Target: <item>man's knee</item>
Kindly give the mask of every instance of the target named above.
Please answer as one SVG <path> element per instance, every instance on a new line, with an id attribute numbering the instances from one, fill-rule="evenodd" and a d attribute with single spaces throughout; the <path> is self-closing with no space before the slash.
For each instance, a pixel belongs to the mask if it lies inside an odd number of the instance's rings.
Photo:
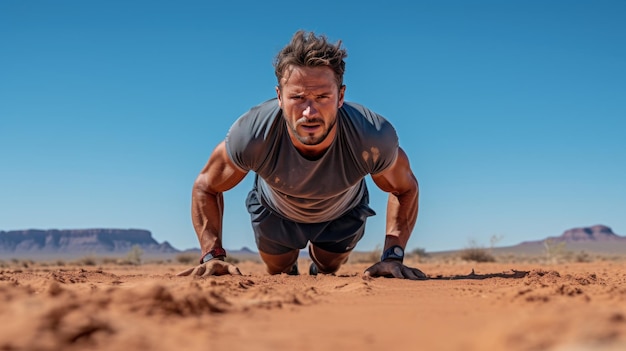
<path id="1" fill-rule="evenodd" d="M 293 250 L 284 254 L 275 255 L 262 252 L 264 251 L 259 251 L 260 256 L 266 265 L 267 271 L 270 275 L 271 274 L 291 273 L 293 267 L 297 262 L 299 250 Z"/>
<path id="2" fill-rule="evenodd" d="M 347 262 L 350 252 L 336 253 L 328 251 L 321 249 L 313 244 L 310 244 L 309 249 L 310 257 L 317 267 L 317 268 L 320 273 L 331 274 L 337 272 L 342 265 Z"/>

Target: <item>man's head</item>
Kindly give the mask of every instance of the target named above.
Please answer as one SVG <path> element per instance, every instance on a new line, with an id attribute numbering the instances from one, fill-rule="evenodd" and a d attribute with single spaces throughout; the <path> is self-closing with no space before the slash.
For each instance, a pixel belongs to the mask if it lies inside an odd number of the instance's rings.
<path id="1" fill-rule="evenodd" d="M 342 87 L 345 68 L 344 58 L 348 57 L 345 49 L 341 48 L 341 40 L 335 44 L 331 44 L 324 35 L 317 36 L 311 32 L 307 33 L 301 30 L 295 33 L 290 42 L 279 52 L 274 61 L 275 72 L 278 82 L 278 87 L 281 88 L 283 79 L 288 80 L 293 68 L 298 67 L 321 67 L 325 66 L 329 68 L 333 71 L 338 88 Z"/>
<path id="2" fill-rule="evenodd" d="M 343 74 L 345 67 L 343 59 L 346 55 L 346 51 L 340 48 L 340 42 L 335 45 L 329 44 L 325 37 L 317 37 L 311 33 L 307 35 L 300 30 L 294 36 L 289 44 L 278 54 L 275 65 L 278 84 L 276 91 L 279 104 L 283 112 L 283 116 L 287 124 L 290 137 L 295 147 L 303 154 L 311 157 L 315 157 L 321 154 L 331 145 L 335 135 L 338 109 L 343 105 L 345 89 L 343 82 Z"/>

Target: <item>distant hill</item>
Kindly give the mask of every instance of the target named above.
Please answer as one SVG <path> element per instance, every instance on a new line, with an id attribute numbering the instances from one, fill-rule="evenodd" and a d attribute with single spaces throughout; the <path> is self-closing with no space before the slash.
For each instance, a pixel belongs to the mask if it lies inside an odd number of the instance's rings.
<path id="1" fill-rule="evenodd" d="M 564 243 L 567 250 L 574 251 L 582 251 L 607 254 L 626 254 L 626 237 L 614 233 L 610 227 L 603 225 L 594 225 L 587 227 L 581 227 L 569 229 L 565 231 L 559 236 L 553 236 L 540 240 L 523 242 L 515 246 L 497 248 L 495 251 L 499 253 L 509 252 L 513 253 L 536 254 L 544 252 L 546 243 Z"/>
<path id="2" fill-rule="evenodd" d="M 180 252 L 166 241 L 162 243 L 157 242 L 152 236 L 151 231 L 139 229 L 101 229 L 47 230 L 27 229 L 29 230 L 5 231 L 0 231 L 0 253 L 4 256 L 29 256 L 34 255 L 45 256 L 87 254 L 119 254 L 129 252 L 136 244 L 147 254 L 167 254 Z"/>
<path id="3" fill-rule="evenodd" d="M 175 248 L 166 241 L 159 243 L 152 236 L 151 231 L 139 229 L 97 229 L 47 230 L 34 229 L 10 231 L 0 231 L 0 259 L 15 257 L 48 258 L 57 257 L 78 257 L 89 254 L 117 256 L 126 254 L 136 245 L 140 247 L 147 256 L 172 256 L 181 253 L 196 253 L 200 256 L 200 248 L 194 248 L 182 251 Z M 591 253 L 616 254 L 626 254 L 626 237 L 614 233 L 610 227 L 603 225 L 595 225 L 588 227 L 573 228 L 565 231 L 559 236 L 548 237 L 542 240 L 528 241 L 513 246 L 493 248 L 494 252 L 500 254 L 542 254 L 545 250 L 546 241 L 556 243 L 565 243 L 567 250 L 574 251 L 585 251 Z M 228 255 L 234 257 L 242 259 L 253 259 L 258 258 L 258 253 L 245 247 L 238 250 L 227 249 Z M 308 250 L 301 250 L 300 257 L 308 257 Z"/>
<path id="4" fill-rule="evenodd" d="M 549 237 L 545 240 L 550 239 L 559 242 L 626 242 L 626 237 L 615 234 L 610 227 L 603 225 L 596 225 L 588 227 L 582 227 L 566 230 L 561 236 L 555 237 Z M 523 243 L 521 244 L 533 243 L 532 241 Z M 542 243 L 544 240 L 541 240 Z"/>

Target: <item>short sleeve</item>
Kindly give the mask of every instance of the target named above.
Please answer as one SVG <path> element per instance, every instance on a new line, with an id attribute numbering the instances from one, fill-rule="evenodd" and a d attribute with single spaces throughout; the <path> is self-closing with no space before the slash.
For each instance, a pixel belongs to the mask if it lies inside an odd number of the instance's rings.
<path id="1" fill-rule="evenodd" d="M 380 115 L 359 104 L 353 103 L 345 103 L 342 109 L 346 121 L 345 130 L 347 141 L 354 154 L 355 159 L 358 160 L 357 165 L 366 174 L 376 174 L 382 172 L 394 163 L 397 157 L 399 144 L 397 134 L 395 129 L 389 121 Z"/>
<path id="2" fill-rule="evenodd" d="M 231 127 L 228 132 L 225 139 L 226 151 L 232 162 L 242 170 L 247 171 L 252 170 L 252 160 L 248 157 L 246 157 L 246 149 L 250 142 L 250 133 L 246 132 L 247 128 L 245 126 L 246 124 L 245 115 L 237 120 Z"/>
<path id="3" fill-rule="evenodd" d="M 384 171 L 394 163 L 398 154 L 399 141 L 395 129 L 388 121 L 381 117 L 383 119 L 378 134 L 372 139 L 374 145 L 371 146 L 371 154 L 372 160 L 370 172 L 372 174 L 376 174 Z"/>
<path id="4" fill-rule="evenodd" d="M 271 134 L 273 125 L 280 110 L 276 99 L 272 99 L 260 105 L 256 106 L 238 118 L 228 131 L 225 141 L 226 148 L 228 155 L 235 165 L 245 171 L 257 171 L 260 166 L 260 162 L 265 159 L 265 155 L 271 147 L 270 145 L 274 142 L 273 137 Z"/>

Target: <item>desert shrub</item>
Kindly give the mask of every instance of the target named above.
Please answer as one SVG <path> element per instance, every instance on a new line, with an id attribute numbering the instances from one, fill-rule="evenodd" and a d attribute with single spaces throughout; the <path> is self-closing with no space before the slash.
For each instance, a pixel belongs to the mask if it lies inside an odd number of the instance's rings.
<path id="1" fill-rule="evenodd" d="M 240 261 L 238 258 L 231 256 L 226 256 L 224 260 L 229 263 L 233 264 L 237 264 L 241 262 Z"/>
<path id="2" fill-rule="evenodd" d="M 490 238 L 490 248 L 493 249 L 497 244 L 499 242 L 503 239 L 503 236 L 501 235 L 492 235 Z"/>
<path id="3" fill-rule="evenodd" d="M 490 240 L 491 245 L 489 249 L 487 249 L 477 244 L 477 242 L 473 239 L 470 240 L 468 246 L 464 249 L 460 251 L 460 258 L 467 261 L 482 262 L 494 262 L 496 261 L 495 257 L 492 252 L 494 246 L 501 238 L 501 237 L 493 235 Z"/>
<path id="4" fill-rule="evenodd" d="M 80 265 L 89 266 L 95 266 L 97 263 L 96 258 L 92 255 L 88 255 L 81 258 L 79 258 L 76 262 L 76 264 Z"/>
<path id="5" fill-rule="evenodd" d="M 183 264 L 187 265 L 192 264 L 197 264 L 199 259 L 197 254 L 193 253 L 180 253 L 182 254 L 178 254 L 175 258 L 177 262 Z"/>
<path id="6" fill-rule="evenodd" d="M 158 260 L 154 260 L 150 262 L 150 263 L 158 265 L 162 265 L 166 264 L 170 262 L 170 260 L 156 259 Z"/>
<path id="7" fill-rule="evenodd" d="M 366 252 L 353 252 L 350 256 L 350 261 L 354 263 L 374 263 L 379 262 L 382 254 L 382 250 L 378 244 L 374 250 Z"/>
<path id="8" fill-rule="evenodd" d="M 584 251 L 580 251 L 574 256 L 574 260 L 577 262 L 582 263 L 592 262 L 593 260 L 593 259 L 588 253 Z"/>
<path id="9" fill-rule="evenodd" d="M 430 256 L 426 251 L 424 248 L 415 248 L 415 249 L 408 251 L 405 253 L 405 257 L 417 262 L 421 262 L 426 258 L 430 257 Z"/>
<path id="10" fill-rule="evenodd" d="M 123 266 L 138 265 L 140 265 L 137 263 L 127 258 L 120 258 L 115 261 L 115 264 Z"/>
<path id="11" fill-rule="evenodd" d="M 546 261 L 553 263 L 557 263 L 557 262 L 568 254 L 566 247 L 566 241 L 558 241 L 551 239 L 547 239 L 543 242 Z"/>
<path id="12" fill-rule="evenodd" d="M 124 261 L 131 265 L 140 265 L 142 262 L 142 257 L 144 252 L 139 245 L 133 245 L 131 249 L 127 254 L 126 258 Z"/>
<path id="13" fill-rule="evenodd" d="M 478 247 L 471 247 L 465 249 L 461 251 L 460 256 L 463 260 L 469 261 L 480 262 L 496 262 L 495 258 L 491 252 L 487 249 Z"/>
<path id="14" fill-rule="evenodd" d="M 109 265 L 113 264 L 117 264 L 118 259 L 113 257 L 102 257 L 101 260 L 102 264 L 109 264 Z"/>
<path id="15" fill-rule="evenodd" d="M 423 248 L 416 248 L 412 250 L 411 250 L 409 254 L 421 257 L 427 257 L 429 256 L 425 249 Z"/>
<path id="16" fill-rule="evenodd" d="M 28 259 L 24 259 L 24 260 L 19 261 L 19 265 L 20 265 L 24 268 L 28 268 L 34 265 L 36 263 L 32 260 Z"/>

